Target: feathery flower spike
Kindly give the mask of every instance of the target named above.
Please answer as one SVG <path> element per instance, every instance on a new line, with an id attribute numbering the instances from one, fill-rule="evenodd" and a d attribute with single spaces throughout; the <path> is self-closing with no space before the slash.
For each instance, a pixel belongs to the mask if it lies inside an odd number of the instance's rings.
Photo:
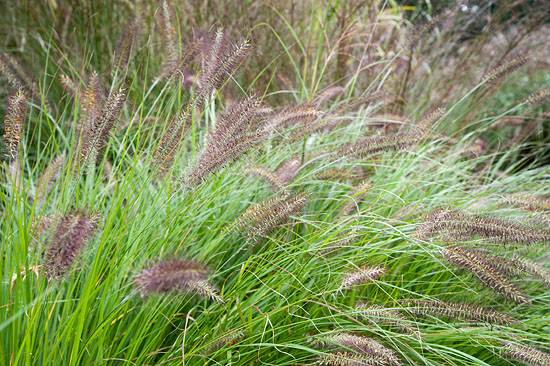
<path id="1" fill-rule="evenodd" d="M 208 270 L 201 263 L 186 259 L 179 259 L 181 260 L 166 261 L 145 269 L 135 278 L 134 282 L 141 293 L 142 297 L 145 297 L 152 293 L 167 293 L 181 291 L 189 293 L 194 293 L 204 297 L 212 299 L 218 302 L 223 302 L 223 299 L 219 296 L 214 288 L 208 281 Z"/>

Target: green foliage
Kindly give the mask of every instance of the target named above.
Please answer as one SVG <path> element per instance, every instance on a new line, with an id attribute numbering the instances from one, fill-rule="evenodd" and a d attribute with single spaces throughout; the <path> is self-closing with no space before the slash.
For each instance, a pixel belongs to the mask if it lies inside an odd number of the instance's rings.
<path id="1" fill-rule="evenodd" d="M 526 97 L 539 89 L 536 84 L 523 86 L 522 94 L 507 97 L 508 87 L 527 75 L 545 79 L 540 70 L 510 73 L 507 47 L 489 62 L 473 50 L 491 43 L 487 35 L 479 35 L 480 42 L 465 41 L 448 17 L 428 26 L 409 27 L 395 2 L 329 1 L 321 5 L 313 1 L 194 3 L 59 0 L 2 4 L 1 93 L 27 97 L 6 117 L 8 153 L 3 156 L 0 198 L 2 246 L 0 256 L 0 364 L 13 365 L 229 365 L 330 365 L 479 365 L 547 362 L 550 339 L 548 247 L 549 168 L 521 155 L 524 140 L 510 141 L 507 150 L 499 150 L 490 136 L 493 124 L 524 112 L 543 118 L 547 101 Z M 470 56 L 456 51 L 460 44 Z M 125 22 L 113 22 L 114 14 Z M 414 38 L 415 49 L 406 46 Z"/>

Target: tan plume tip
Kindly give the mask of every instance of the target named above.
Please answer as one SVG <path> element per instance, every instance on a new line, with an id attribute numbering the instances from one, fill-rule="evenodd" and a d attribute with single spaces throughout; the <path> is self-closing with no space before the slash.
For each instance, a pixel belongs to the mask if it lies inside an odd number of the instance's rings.
<path id="1" fill-rule="evenodd" d="M 47 275 L 51 277 L 58 277 L 64 275 L 69 269 L 82 250 L 86 241 L 90 239 L 98 226 L 97 217 L 81 212 L 73 212 L 62 216 L 58 220 L 54 233 L 50 239 L 45 259 L 45 267 Z"/>
<path id="2" fill-rule="evenodd" d="M 233 141 L 225 141 L 218 147 L 211 149 L 207 149 L 202 152 L 198 162 L 189 175 L 187 182 L 190 186 L 196 185 L 203 181 L 209 174 L 213 174 L 214 172 L 239 158 L 251 149 L 259 145 L 262 141 L 263 136 L 259 133 L 251 133 L 236 137 Z"/>
<path id="3" fill-rule="evenodd" d="M 527 258 L 523 258 L 518 256 L 516 256 L 511 260 L 511 264 L 515 266 L 519 270 L 523 273 L 527 274 L 540 280 L 548 287 L 550 288 L 550 271 L 541 264 Z"/>
<path id="4" fill-rule="evenodd" d="M 346 274 L 342 280 L 340 287 L 340 289 L 348 289 L 359 284 L 371 282 L 377 279 L 386 273 L 386 269 L 382 267 L 376 266 L 362 266 L 359 270 Z"/>
<path id="5" fill-rule="evenodd" d="M 167 293 L 180 291 L 197 294 L 204 297 L 212 299 L 218 302 L 223 302 L 223 300 L 217 293 L 213 286 L 209 283 L 208 278 L 209 273 L 205 266 L 195 261 L 184 259 L 179 260 L 165 261 L 142 271 L 134 280 L 135 284 L 140 291 L 143 297 L 147 296 L 152 293 Z"/>
<path id="6" fill-rule="evenodd" d="M 546 366 L 550 365 L 550 354 L 541 351 L 533 347 L 504 342 L 504 346 L 502 350 L 502 355 L 510 358 L 524 362 L 531 365 L 538 366 Z"/>
<path id="7" fill-rule="evenodd" d="M 8 101 L 7 112 L 4 123 L 5 132 L 4 134 L 4 138 L 8 148 L 9 153 L 12 158 L 16 158 L 18 153 L 21 141 L 21 133 L 23 125 L 23 118 L 25 110 L 26 98 L 23 89 L 19 89 L 17 93 L 11 96 Z"/>

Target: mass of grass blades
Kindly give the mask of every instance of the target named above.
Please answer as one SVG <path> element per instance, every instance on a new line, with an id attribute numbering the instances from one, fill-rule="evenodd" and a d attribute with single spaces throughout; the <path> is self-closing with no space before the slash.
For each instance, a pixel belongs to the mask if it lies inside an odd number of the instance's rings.
<path id="1" fill-rule="evenodd" d="M 161 1 L 95 2 L 60 0 L 35 4 L 1 4 L 4 39 L 0 55 L 0 93 L 5 96 L 0 187 L 1 234 L 0 365 L 448 365 L 550 365 L 550 167 L 544 163 L 549 141 L 540 143 L 549 114 L 548 75 L 532 64 L 549 46 L 539 41 L 548 28 L 535 11 L 510 19 L 517 4 L 476 8 L 452 7 L 435 15 L 429 4 L 404 5 L 397 2 L 281 1 L 243 5 Z M 111 27 L 114 14 L 125 21 Z M 497 33 L 512 40 L 498 44 Z M 512 97 L 504 92 L 516 84 Z M 520 53 L 530 47 L 531 57 Z M 492 56 L 479 50 L 492 48 Z"/>

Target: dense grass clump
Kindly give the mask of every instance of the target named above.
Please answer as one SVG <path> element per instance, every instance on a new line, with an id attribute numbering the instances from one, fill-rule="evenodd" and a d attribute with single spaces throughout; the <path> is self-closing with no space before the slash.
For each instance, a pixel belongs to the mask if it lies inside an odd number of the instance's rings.
<path id="1" fill-rule="evenodd" d="M 550 261 L 550 168 L 543 162 L 548 153 L 548 74 L 544 69 L 548 38 L 546 25 L 536 13 L 515 18 L 516 3 L 473 9 L 464 5 L 431 15 L 429 3 L 403 6 L 393 1 L 277 1 L 272 3 L 137 1 L 59 1 L 1 4 L 0 91 L 7 101 L 3 120 L 0 195 L 1 224 L 0 365 L 505 365 L 548 365 L 550 358 Z M 116 27 L 115 14 L 125 21 Z"/>

